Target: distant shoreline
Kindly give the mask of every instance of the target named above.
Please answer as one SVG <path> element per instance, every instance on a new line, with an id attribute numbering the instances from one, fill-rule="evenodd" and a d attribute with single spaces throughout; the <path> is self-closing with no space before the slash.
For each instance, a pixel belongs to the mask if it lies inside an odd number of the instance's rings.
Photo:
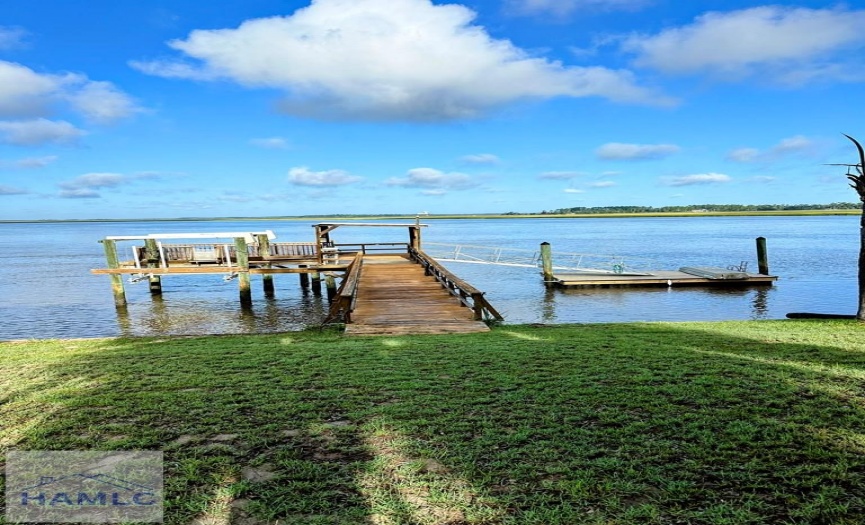
<path id="1" fill-rule="evenodd" d="M 761 211 L 736 211 L 726 212 L 716 211 L 680 212 L 612 213 L 555 214 L 550 213 L 520 214 L 464 214 L 384 215 L 344 215 L 251 217 L 206 217 L 107 219 L 47 219 L 25 220 L 0 220 L 0 224 L 55 223 L 104 223 L 127 222 L 216 222 L 239 221 L 305 221 L 328 222 L 370 220 L 414 220 L 418 218 L 422 220 L 487 219 L 532 219 L 637 218 L 723 217 L 728 216 L 819 216 L 860 215 L 862 210 L 854 209 L 824 210 L 783 210 Z"/>

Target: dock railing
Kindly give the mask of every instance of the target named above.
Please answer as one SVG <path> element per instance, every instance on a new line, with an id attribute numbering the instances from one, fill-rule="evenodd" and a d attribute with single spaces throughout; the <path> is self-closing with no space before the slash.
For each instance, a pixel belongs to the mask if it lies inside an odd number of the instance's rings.
<path id="1" fill-rule="evenodd" d="M 419 249 L 409 248 L 409 254 L 412 259 L 424 267 L 426 274 L 434 276 L 439 283 L 465 306 L 473 310 L 475 320 L 482 320 L 489 319 L 501 321 L 504 317 L 484 298 L 484 293 L 458 277 L 444 267 L 434 259 Z"/>
<path id="2" fill-rule="evenodd" d="M 404 242 L 377 242 L 375 243 L 336 243 L 332 246 L 337 249 L 339 253 L 348 253 L 359 252 L 365 254 L 371 252 L 381 252 L 406 253 L 409 245 Z"/>
<path id="3" fill-rule="evenodd" d="M 357 252 L 352 261 L 348 266 L 342 282 L 335 295 L 332 301 L 328 315 L 322 324 L 327 324 L 333 322 L 341 316 L 345 323 L 351 322 L 351 314 L 355 307 L 358 285 L 362 268 L 363 253 Z"/>

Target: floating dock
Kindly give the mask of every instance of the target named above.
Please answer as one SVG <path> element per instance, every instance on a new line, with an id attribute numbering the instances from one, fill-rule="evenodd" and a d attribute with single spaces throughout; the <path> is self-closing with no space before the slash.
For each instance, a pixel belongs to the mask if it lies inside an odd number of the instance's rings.
<path id="1" fill-rule="evenodd" d="M 549 287 L 588 287 L 609 288 L 695 286 L 726 287 L 770 286 L 779 278 L 769 274 L 766 241 L 765 237 L 757 237 L 756 242 L 759 273 L 747 273 L 747 262 L 725 268 L 715 267 L 682 267 L 677 270 L 650 270 L 632 271 L 623 263 L 616 263 L 611 270 L 590 269 L 556 273 L 550 243 L 541 243 L 539 258 L 545 285 Z"/>
<path id="2" fill-rule="evenodd" d="M 738 278 L 723 278 L 702 276 L 682 271 L 662 270 L 639 275 L 574 273 L 553 274 L 551 282 L 554 286 L 563 287 L 599 287 L 603 288 L 624 287 L 651 287 L 694 286 L 730 287 L 745 286 L 771 286 L 778 278 L 774 276 L 760 274 L 744 273 Z"/>

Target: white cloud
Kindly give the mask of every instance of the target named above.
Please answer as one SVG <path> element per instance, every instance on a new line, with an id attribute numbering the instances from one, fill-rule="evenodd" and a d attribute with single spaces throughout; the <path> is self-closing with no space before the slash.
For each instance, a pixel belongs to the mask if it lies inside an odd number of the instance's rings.
<path id="1" fill-rule="evenodd" d="M 94 189 L 116 187 L 129 181 L 128 178 L 121 174 L 115 173 L 88 173 L 79 176 L 69 181 L 61 182 L 59 186 L 65 189 L 78 189 L 85 188 Z"/>
<path id="2" fill-rule="evenodd" d="M 23 117 L 43 116 L 51 111 L 51 106 L 55 101 L 54 97 L 61 88 L 64 81 L 62 77 L 39 74 L 24 66 L 6 61 L 0 61 L 0 117 L 10 118 Z"/>
<path id="3" fill-rule="evenodd" d="M 710 73 L 726 80 L 741 78 L 752 74 L 790 84 L 806 82 L 819 77 L 840 80 L 864 80 L 860 48 L 865 44 L 865 10 L 849 10 L 844 8 L 814 9 L 777 6 L 764 6 L 728 12 L 710 12 L 696 18 L 692 24 L 665 30 L 655 35 L 634 35 L 624 40 L 623 48 L 636 54 L 635 64 L 673 74 Z"/>
<path id="4" fill-rule="evenodd" d="M 60 194 L 59 194 L 61 198 L 68 198 L 75 199 L 84 198 L 88 199 L 93 198 L 100 198 L 101 194 L 97 191 L 92 189 L 84 188 L 72 188 L 61 190 Z"/>
<path id="5" fill-rule="evenodd" d="M 58 185 L 61 189 L 60 194 L 60 198 L 98 198 L 102 196 L 97 190 L 105 188 L 114 188 L 131 182 L 130 178 L 118 173 L 108 173 L 94 172 L 81 175 L 70 180 L 59 183 Z"/>
<path id="6" fill-rule="evenodd" d="M 391 186 L 414 187 L 436 190 L 441 190 L 440 194 L 447 190 L 462 190 L 471 188 L 477 185 L 468 175 L 457 172 L 446 173 L 432 168 L 416 168 L 408 170 L 406 178 L 392 178 L 385 182 Z"/>
<path id="7" fill-rule="evenodd" d="M 289 142 L 285 138 L 279 137 L 270 137 L 268 138 L 258 138 L 250 139 L 249 143 L 254 146 L 266 149 L 284 150 L 289 148 Z"/>
<path id="8" fill-rule="evenodd" d="M 289 182 L 296 185 L 305 186 L 321 187 L 326 186 L 341 186 L 351 184 L 360 181 L 361 177 L 355 176 L 345 171 L 341 170 L 311 171 L 308 167 L 294 167 L 289 170 L 288 178 Z"/>
<path id="9" fill-rule="evenodd" d="M 468 164 L 487 165 L 495 165 L 500 164 L 501 161 L 498 156 L 492 154 L 484 153 L 480 154 L 466 155 L 460 158 L 461 161 Z"/>
<path id="10" fill-rule="evenodd" d="M 795 136 L 783 139 L 773 146 L 764 151 L 754 148 L 740 148 L 730 151 L 727 155 L 727 159 L 732 161 L 739 162 L 770 161 L 789 155 L 806 154 L 812 151 L 815 147 L 814 141 L 802 135 Z"/>
<path id="11" fill-rule="evenodd" d="M 471 24 L 476 13 L 457 4 L 433 5 L 430 0 L 318 0 L 289 16 L 247 20 L 236 29 L 195 30 L 184 40 L 172 40 L 168 45 L 186 56 L 189 62 L 130 62 L 131 66 L 148 74 L 202 80 L 229 79 L 247 87 L 277 89 L 287 94 L 279 107 L 288 114 L 329 119 L 440 121 L 477 117 L 493 109 L 523 99 L 597 96 L 620 102 L 666 104 L 672 102 L 636 85 L 632 72 L 601 67 L 576 67 L 534 56 L 505 40 L 492 38 L 481 26 Z"/>
<path id="12" fill-rule="evenodd" d="M 602 188 L 613 187 L 619 185 L 615 182 L 611 181 L 596 181 L 598 182 L 591 183 L 589 186 L 593 188 Z"/>
<path id="13" fill-rule="evenodd" d="M 38 73 L 22 65 L 6 61 L 0 61 L 0 119 L 14 119 L 0 121 L 0 132 L 3 136 L 0 141 L 15 145 L 36 145 L 46 143 L 71 143 L 86 133 L 65 120 L 48 120 L 65 109 L 96 123 L 107 124 L 141 111 L 132 99 L 109 82 L 92 81 L 83 75 L 73 74 L 54 75 Z"/>
<path id="14" fill-rule="evenodd" d="M 109 82 L 99 81 L 85 81 L 82 85 L 75 89 L 71 89 L 65 94 L 65 98 L 77 112 L 81 113 L 87 119 L 100 124 L 108 124 L 133 115 L 142 111 L 132 99 Z"/>
<path id="15" fill-rule="evenodd" d="M 544 172 L 537 176 L 539 179 L 550 180 L 568 180 L 576 178 L 586 174 L 580 172 L 574 171 L 547 171 L 549 172 Z"/>
<path id="16" fill-rule="evenodd" d="M 17 121 L 0 121 L 0 143 L 21 146 L 32 146 L 49 143 L 62 144 L 74 143 L 81 137 L 87 133 L 66 121 L 53 121 L 42 118 L 29 120 Z"/>
<path id="17" fill-rule="evenodd" d="M 771 149 L 772 152 L 777 154 L 796 153 L 810 150 L 814 145 L 813 141 L 801 135 L 799 135 L 792 137 L 783 139 Z"/>
<path id="18" fill-rule="evenodd" d="M 674 186 L 701 185 L 723 183 L 729 182 L 731 179 L 728 175 L 716 173 L 708 173 L 704 174 L 695 174 L 678 177 L 667 180 L 667 185 Z"/>
<path id="19" fill-rule="evenodd" d="M 578 194 L 585 193 L 585 190 L 573 188 L 567 188 L 562 191 L 565 193 L 574 194 Z"/>
<path id="20" fill-rule="evenodd" d="M 506 5 L 518 14 L 538 14 L 547 13 L 558 16 L 568 16 L 576 11 L 597 10 L 632 10 L 640 8 L 648 4 L 650 0 L 508 0 Z"/>
<path id="21" fill-rule="evenodd" d="M 42 168 L 56 161 L 58 157 L 51 155 L 53 156 L 34 157 L 24 158 L 13 161 L 4 161 L 0 160 L 0 168 L 5 169 L 25 169 Z"/>
<path id="22" fill-rule="evenodd" d="M 27 191 L 22 189 L 6 185 L 0 185 L 0 196 L 5 196 L 25 194 L 28 193 Z"/>
<path id="23" fill-rule="evenodd" d="M 653 159 L 665 157 L 680 151 L 678 146 L 670 144 L 659 144 L 651 145 L 618 143 L 608 143 L 601 146 L 596 150 L 596 154 L 599 158 L 607 160 L 634 160 Z"/>
<path id="24" fill-rule="evenodd" d="M 167 178 L 182 177 L 184 173 L 144 171 L 129 175 L 109 172 L 93 172 L 84 174 L 69 180 L 58 183 L 58 187 L 61 189 L 60 198 L 97 198 L 102 197 L 98 190 L 109 188 L 115 189 L 145 181 L 156 181 Z M 196 190 L 180 189 L 180 193 L 190 193 Z"/>
<path id="25" fill-rule="evenodd" d="M 28 34 L 22 28 L 0 26 L 0 50 L 13 49 L 22 46 L 24 37 Z"/>
<path id="26" fill-rule="evenodd" d="M 727 154 L 727 159 L 732 161 L 739 162 L 750 162 L 757 159 L 760 153 L 758 149 L 752 148 L 738 148 L 731 151 Z"/>

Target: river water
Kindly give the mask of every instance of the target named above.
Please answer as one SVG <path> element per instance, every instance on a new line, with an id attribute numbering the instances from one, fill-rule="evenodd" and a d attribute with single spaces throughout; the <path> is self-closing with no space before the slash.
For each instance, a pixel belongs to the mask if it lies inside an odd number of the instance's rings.
<path id="1" fill-rule="evenodd" d="M 857 301 L 857 261 L 859 245 L 859 216 L 809 216 L 793 217 L 577 218 L 428 220 L 422 236 L 425 243 L 459 243 L 533 252 L 543 240 L 551 243 L 554 254 L 577 253 L 616 255 L 630 267 L 673 270 L 683 266 L 730 266 L 747 262 L 750 271 L 757 271 L 755 237 L 767 238 L 770 273 L 779 277 L 774 286 L 736 289 L 678 288 L 547 290 L 537 269 L 457 262 L 445 264 L 455 273 L 486 293 L 489 301 L 506 317 L 506 323 L 591 323 L 653 321 L 780 319 L 790 312 L 854 313 Z M 91 274 L 89 269 L 106 267 L 100 239 L 106 236 L 177 232 L 275 231 L 278 242 L 312 242 L 312 221 L 243 221 L 0 223 L 0 341 L 9 339 L 275 332 L 296 330 L 319 324 L 328 308 L 327 300 L 302 291 L 295 275 L 275 275 L 276 298 L 264 298 L 259 277 L 253 277 L 253 307 L 250 312 L 240 308 L 236 281 L 224 281 L 220 275 L 168 276 L 163 279 L 163 297 L 152 298 L 145 282 L 125 285 L 129 304 L 125 312 L 115 310 L 108 276 Z M 333 232 L 335 242 L 407 242 L 406 228 L 342 228 Z M 120 259 L 132 258 L 123 251 Z"/>

